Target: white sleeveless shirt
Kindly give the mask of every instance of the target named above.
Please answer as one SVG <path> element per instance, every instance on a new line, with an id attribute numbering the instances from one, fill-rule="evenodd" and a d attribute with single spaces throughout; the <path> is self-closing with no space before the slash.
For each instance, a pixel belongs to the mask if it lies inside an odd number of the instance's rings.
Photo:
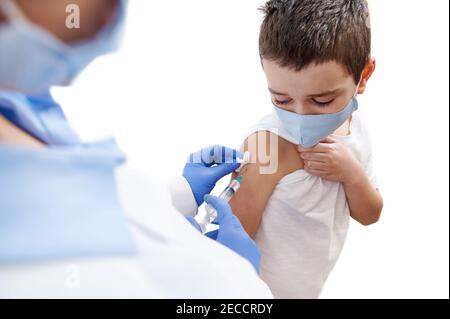
<path id="1" fill-rule="evenodd" d="M 302 170 L 297 170 L 283 178 L 277 185 L 264 211 L 262 221 L 256 237 L 256 242 L 261 251 L 261 276 L 271 289 L 276 298 L 318 298 L 325 282 L 340 254 L 346 238 L 349 222 L 349 209 L 342 183 L 327 181 L 321 178 L 313 176 Z M 346 136 L 333 136 L 351 149 L 362 164 L 372 184 L 377 187 L 376 179 L 374 174 L 369 136 L 365 127 L 360 109 L 353 116 L 350 126 L 350 134 Z M 259 131 L 269 131 L 295 144 L 294 140 L 284 128 L 276 114 L 272 113 L 266 116 L 250 129 L 247 136 Z"/>

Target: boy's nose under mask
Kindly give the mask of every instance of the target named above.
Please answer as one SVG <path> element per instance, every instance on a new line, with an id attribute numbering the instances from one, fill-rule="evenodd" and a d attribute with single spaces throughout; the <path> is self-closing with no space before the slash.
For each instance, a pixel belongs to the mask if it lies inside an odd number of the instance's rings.
<path id="1" fill-rule="evenodd" d="M 299 145 L 301 145 L 306 148 L 310 148 L 320 143 L 320 141 L 329 136 L 345 123 L 358 108 L 358 103 L 356 97 L 353 97 L 346 107 L 340 112 L 332 114 L 310 115 L 302 115 L 287 111 L 278 107 L 275 107 L 276 112 L 284 127 Z"/>

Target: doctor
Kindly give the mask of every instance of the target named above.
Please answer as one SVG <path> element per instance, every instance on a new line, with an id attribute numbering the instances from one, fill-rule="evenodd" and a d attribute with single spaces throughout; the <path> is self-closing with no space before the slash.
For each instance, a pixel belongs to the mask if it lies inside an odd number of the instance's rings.
<path id="1" fill-rule="evenodd" d="M 84 144 L 66 121 L 63 111 L 49 93 L 50 86 L 67 84 L 94 59 L 115 49 L 122 29 L 127 4 L 127 0 L 70 0 L 80 10 L 82 21 L 81 28 L 66 28 L 66 0 L 0 0 L 0 298 L 30 297 L 37 298 L 272 298 L 269 289 L 259 278 L 259 252 L 226 202 L 208 195 L 218 180 L 238 168 L 241 154 L 221 146 L 213 146 L 191 154 L 181 177 L 172 181 L 170 188 L 126 166 L 124 157 L 113 140 Z M 202 237 L 192 217 L 204 200 L 217 209 L 219 230 Z"/>

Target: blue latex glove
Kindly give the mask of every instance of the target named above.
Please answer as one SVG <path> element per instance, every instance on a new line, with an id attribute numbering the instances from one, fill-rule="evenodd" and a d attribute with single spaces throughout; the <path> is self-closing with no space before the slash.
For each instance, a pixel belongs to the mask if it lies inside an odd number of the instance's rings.
<path id="1" fill-rule="evenodd" d="M 223 146 L 216 145 L 214 146 L 210 146 L 190 155 L 183 171 L 183 175 L 188 182 L 191 188 L 198 206 L 202 205 L 204 196 L 210 193 L 220 179 L 238 169 L 240 165 L 239 159 L 243 160 L 243 154 L 233 149 L 227 148 Z"/>
<path id="2" fill-rule="evenodd" d="M 260 253 L 255 243 L 246 232 L 242 226 L 238 218 L 233 213 L 228 203 L 216 197 L 206 194 L 205 199 L 206 202 L 217 210 L 218 216 L 214 223 L 219 225 L 219 229 L 206 234 L 206 236 L 218 242 L 231 249 L 249 261 L 259 274 L 260 262 Z"/>

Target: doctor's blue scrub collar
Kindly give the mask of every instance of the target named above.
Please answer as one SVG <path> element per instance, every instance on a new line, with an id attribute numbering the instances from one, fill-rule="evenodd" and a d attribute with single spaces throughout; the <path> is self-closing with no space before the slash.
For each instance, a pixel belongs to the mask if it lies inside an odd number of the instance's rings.
<path id="1" fill-rule="evenodd" d="M 49 145 L 76 145 L 81 143 L 80 139 L 67 120 L 64 113 L 59 104 L 55 102 L 48 91 L 38 95 L 26 96 L 24 94 L 10 91 L 0 91 L 0 115 L 2 115 L 13 124 L 29 134 L 43 143 Z"/>
<path id="2" fill-rule="evenodd" d="M 0 144 L 0 263 L 36 262 L 54 260 L 64 258 L 111 256 L 127 256 L 135 253 L 135 248 L 116 192 L 115 169 L 125 161 L 124 155 L 119 151 L 114 141 L 110 140 L 104 142 L 73 147 L 55 147 L 43 150 L 35 150 Z"/>

